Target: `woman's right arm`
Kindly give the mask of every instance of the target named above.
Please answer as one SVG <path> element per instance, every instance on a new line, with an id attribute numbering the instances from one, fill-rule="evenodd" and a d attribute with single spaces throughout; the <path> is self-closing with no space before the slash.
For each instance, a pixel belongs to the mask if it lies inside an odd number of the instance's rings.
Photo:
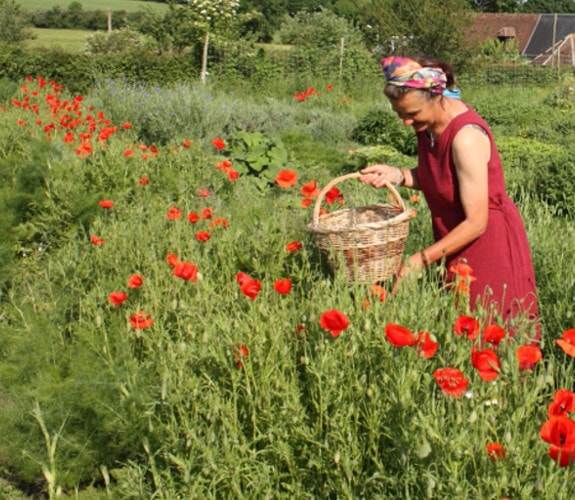
<path id="1" fill-rule="evenodd" d="M 384 164 L 376 164 L 365 168 L 360 171 L 361 175 L 358 179 L 365 184 L 380 188 L 384 186 L 386 181 L 396 186 L 404 186 L 413 189 L 420 190 L 417 174 L 417 168 L 411 169 L 402 169 Z"/>

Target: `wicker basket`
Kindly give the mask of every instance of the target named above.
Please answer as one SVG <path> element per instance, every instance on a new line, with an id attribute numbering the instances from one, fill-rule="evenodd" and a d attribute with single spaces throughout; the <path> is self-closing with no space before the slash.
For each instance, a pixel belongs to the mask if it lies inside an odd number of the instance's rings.
<path id="1" fill-rule="evenodd" d="M 409 228 L 409 220 L 411 216 L 397 190 L 389 183 L 384 184 L 392 193 L 397 203 L 355 207 L 339 210 L 320 216 L 320 206 L 327 192 L 338 183 L 345 180 L 358 178 L 361 174 L 351 173 L 334 179 L 326 185 L 320 193 L 314 206 L 313 219 L 308 228 L 315 235 L 319 248 L 333 270 L 337 270 L 342 262 L 345 263 L 345 275 L 349 283 L 364 283 L 371 284 L 383 281 L 398 272 L 404 251 Z"/>

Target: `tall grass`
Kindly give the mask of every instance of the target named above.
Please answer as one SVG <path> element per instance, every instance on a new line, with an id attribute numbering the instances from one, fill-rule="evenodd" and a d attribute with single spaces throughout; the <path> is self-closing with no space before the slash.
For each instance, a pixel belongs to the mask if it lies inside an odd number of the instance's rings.
<path id="1" fill-rule="evenodd" d="M 501 374 L 492 382 L 484 382 L 469 361 L 474 342 L 452 331 L 457 317 L 469 311 L 439 281 L 439 271 L 432 268 L 381 301 L 366 285 L 348 285 L 340 273 L 330 273 L 307 228 L 312 213 L 301 205 L 300 186 L 315 179 L 322 186 L 345 168 L 349 148 L 361 148 L 347 137 L 359 115 L 379 101 L 368 92 L 364 101 L 350 89 L 323 90 L 327 82 L 318 82 L 319 95 L 298 103 L 288 91 L 274 95 L 272 88 L 255 95 L 210 87 L 143 88 L 110 81 L 83 98 L 82 111 L 94 115 L 99 111 L 119 130 L 83 160 L 74 153 L 77 144 L 63 143 L 65 129 L 53 132 L 40 158 L 32 155 L 34 143 L 46 144 L 47 113 L 38 126 L 21 107 L 10 107 L 0 115 L 0 164 L 6 185 L 1 200 L 10 207 L 25 163 L 47 168 L 32 171 L 43 188 L 25 209 L 38 211 L 13 226 L 17 234 L 35 236 L 12 239 L 20 253 L 2 289 L 0 323 L 0 399 L 4 413 L 0 425 L 0 471 L 28 485 L 40 482 L 54 497 L 60 488 L 94 491 L 117 498 L 317 498 L 568 498 L 574 494 L 573 466 L 563 468 L 552 462 L 539 432 L 556 388 L 573 388 L 574 361 L 552 342 L 571 324 L 573 280 L 570 224 L 528 193 L 521 204 L 534 255 L 544 326 L 544 358 L 530 370 L 519 370 L 515 349 L 527 341 L 527 329 L 500 344 Z M 218 136 L 225 140 L 236 128 L 285 137 L 299 182 L 286 190 L 271 182 L 262 192 L 249 175 L 230 181 L 217 164 L 227 156 L 210 142 Z M 393 322 L 416 332 L 427 331 L 440 343 L 432 359 L 421 358 L 414 347 L 393 348 L 383 328 Z M 431 239 L 427 207 L 402 194 L 418 215 L 411 222 L 407 252 L 414 252 Z M 447 366 L 460 368 L 470 383 L 463 397 L 444 395 L 433 378 L 434 370 Z M 339 186 L 348 204 L 364 205 L 384 196 L 350 181 Z M 345 313 L 351 325 L 335 338 L 320 326 L 322 313 L 335 309 Z M 187 281 L 175 276 L 167 254 L 197 265 L 197 281 Z M 241 270 L 262 284 L 254 301 L 242 293 L 236 277 Z M 154 320 L 147 329 L 132 329 L 130 319 L 141 310 Z M 493 460 L 485 449 L 493 441 L 506 447 L 506 459 Z M 293 288 L 286 296 L 274 291 L 275 280 L 290 278 Z M 118 307 L 109 302 L 109 293 L 124 290 L 129 298 Z M 186 214 L 212 208 L 213 216 L 190 223 Z M 136 272 L 144 278 L 141 288 L 128 288 L 127 279 Z M 84 217 L 63 217 L 81 202 Z M 303 249 L 289 253 L 285 244 L 300 240 Z M 29 231 L 32 225 L 58 228 L 57 232 Z M 170 208 L 179 207 L 182 218 L 168 220 Z M 211 239 L 200 243 L 194 235 L 208 230 Z M 115 201 L 109 210 L 97 205 L 102 198 Z M 218 217 L 227 219 L 228 227 L 209 225 Z M 101 246 L 91 243 L 91 235 L 105 240 Z M 200 197 L 199 188 L 209 189 L 209 197 Z M 304 148 L 297 139 L 311 136 Z M 149 149 L 153 142 L 159 150 L 156 157 Z"/>

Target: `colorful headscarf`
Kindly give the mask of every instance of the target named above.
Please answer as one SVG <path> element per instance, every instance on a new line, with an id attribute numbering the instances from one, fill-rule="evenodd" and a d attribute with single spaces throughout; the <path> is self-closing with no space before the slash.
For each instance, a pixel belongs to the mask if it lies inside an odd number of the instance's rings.
<path id="1" fill-rule="evenodd" d="M 446 87 L 447 78 L 443 70 L 437 67 L 424 67 L 410 58 L 390 56 L 382 59 L 381 63 L 387 85 L 388 84 L 401 87 L 407 87 L 417 89 L 424 89 L 436 94 L 442 94 Z"/>

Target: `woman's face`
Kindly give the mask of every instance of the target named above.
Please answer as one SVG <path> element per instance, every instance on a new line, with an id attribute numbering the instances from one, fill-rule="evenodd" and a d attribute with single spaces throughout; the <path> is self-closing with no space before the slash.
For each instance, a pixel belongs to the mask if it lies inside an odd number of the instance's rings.
<path id="1" fill-rule="evenodd" d="M 418 91 L 408 91 L 400 97 L 396 99 L 390 99 L 391 106 L 406 126 L 412 126 L 416 132 L 421 132 L 428 129 L 436 120 L 436 101 L 433 97 L 431 98 L 425 93 Z"/>

